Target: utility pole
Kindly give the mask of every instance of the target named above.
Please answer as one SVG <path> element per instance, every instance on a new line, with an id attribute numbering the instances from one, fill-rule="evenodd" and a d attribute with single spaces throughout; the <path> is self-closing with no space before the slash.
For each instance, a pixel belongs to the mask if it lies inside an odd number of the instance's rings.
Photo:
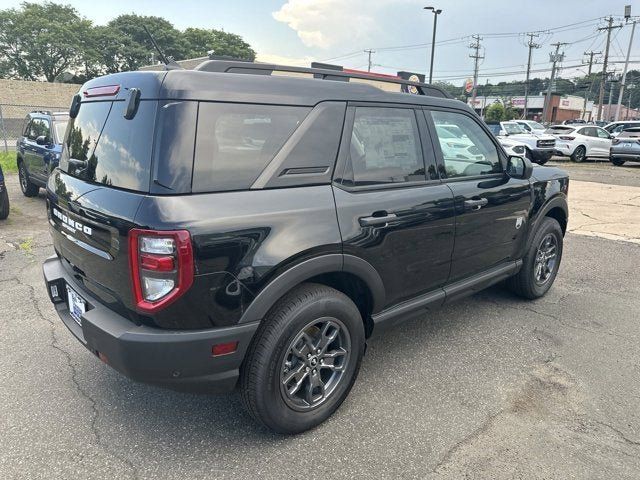
<path id="1" fill-rule="evenodd" d="M 584 52 L 584 55 L 589 55 L 588 69 L 588 73 L 587 78 L 591 75 L 592 71 L 593 61 L 594 55 L 600 55 L 601 52 L 588 51 L 590 52 Z M 589 89 L 585 89 L 585 94 L 583 108 L 582 118 L 586 120 L 585 118 L 586 114 L 586 109 L 588 98 L 589 92 L 594 83 L 592 83 Z"/>
<path id="2" fill-rule="evenodd" d="M 614 121 L 617 121 L 619 117 L 620 109 L 623 99 L 623 94 L 625 89 L 626 83 L 626 78 L 628 67 L 630 55 L 637 19 L 633 19 L 632 28 L 630 36 L 629 44 L 627 53 L 622 77 L 621 81 L 619 94 Z M 629 4 L 625 9 L 625 19 L 628 23 L 630 16 L 631 11 L 631 7 Z"/>
<path id="3" fill-rule="evenodd" d="M 616 28 L 621 28 L 622 25 L 613 26 L 613 17 L 609 16 L 607 20 L 607 26 L 605 27 L 598 28 L 599 31 L 607 30 L 607 35 L 605 51 L 602 74 L 599 93 L 598 106 L 597 120 L 600 121 L 602 116 L 602 111 L 603 107 L 605 84 L 607 71 L 610 43 L 611 31 Z"/>
<path id="4" fill-rule="evenodd" d="M 365 49 L 364 52 L 367 53 L 368 53 L 368 66 L 367 71 L 370 72 L 371 72 L 372 62 L 372 54 L 375 53 L 375 50 L 369 49 Z"/>
<path id="5" fill-rule="evenodd" d="M 528 101 L 529 88 L 530 72 L 532 55 L 532 51 L 535 47 L 535 49 L 542 47 L 540 45 L 533 42 L 533 39 L 541 35 L 538 33 L 528 33 L 526 34 L 529 38 L 529 41 L 527 42 L 528 48 L 528 61 L 527 65 L 525 85 L 524 104 L 523 118 L 526 119 L 527 117 L 528 109 L 527 105 Z"/>
<path id="6" fill-rule="evenodd" d="M 558 62 L 562 62 L 564 58 L 564 53 L 559 53 L 560 47 L 568 43 L 564 43 L 559 42 L 551 45 L 556 47 L 555 52 L 549 54 L 552 64 L 552 68 L 551 75 L 545 98 L 543 110 L 542 121 L 546 121 L 547 115 L 549 112 L 551 100 L 551 94 L 555 78 L 556 72 L 556 66 Z M 553 115 L 549 115 L 550 118 Z M 551 118 L 548 119 L 551 121 Z"/>
<path id="7" fill-rule="evenodd" d="M 468 46 L 475 51 L 474 53 L 469 55 L 469 57 L 474 59 L 474 75 L 473 79 L 472 100 L 472 108 L 476 109 L 475 108 L 475 102 L 477 90 L 478 75 L 479 65 L 479 60 L 484 58 L 484 56 L 480 54 L 481 45 L 480 42 L 483 39 L 478 35 L 476 34 L 471 37 L 476 41 Z"/>

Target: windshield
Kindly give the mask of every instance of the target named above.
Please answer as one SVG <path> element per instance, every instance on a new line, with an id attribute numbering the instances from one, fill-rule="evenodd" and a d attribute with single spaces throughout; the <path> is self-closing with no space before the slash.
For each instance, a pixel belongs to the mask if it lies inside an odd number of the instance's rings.
<path id="1" fill-rule="evenodd" d="M 501 128 L 499 124 L 486 124 L 493 135 L 498 136 L 500 133 Z"/>
<path id="2" fill-rule="evenodd" d="M 540 130 L 544 130 L 545 128 L 543 125 L 537 122 L 533 121 L 527 121 L 527 124 L 533 129 Z"/>
<path id="3" fill-rule="evenodd" d="M 57 121 L 54 123 L 54 127 L 57 141 L 60 145 L 62 143 L 65 135 L 65 131 L 68 124 L 68 122 L 66 121 Z"/>
<path id="4" fill-rule="evenodd" d="M 157 101 L 142 101 L 134 118 L 130 120 L 124 118 L 125 102 L 102 101 L 83 103 L 76 118 L 70 120 L 68 129 L 63 146 L 60 168 L 68 174 L 89 182 L 138 191 L 149 192 L 151 156 L 154 123 Z"/>
<path id="5" fill-rule="evenodd" d="M 502 124 L 503 129 L 505 130 L 507 134 L 519 134 L 526 133 L 526 132 L 522 126 L 514 122 L 506 122 Z"/>

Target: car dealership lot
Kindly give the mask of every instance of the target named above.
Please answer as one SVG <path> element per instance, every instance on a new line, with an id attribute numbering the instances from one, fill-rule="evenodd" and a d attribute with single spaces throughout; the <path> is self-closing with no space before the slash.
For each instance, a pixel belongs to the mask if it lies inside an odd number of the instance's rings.
<path id="1" fill-rule="evenodd" d="M 618 235 L 634 241 L 633 219 L 640 219 L 640 164 L 615 167 L 603 162 L 579 164 L 560 162 L 571 174 L 569 230 L 562 267 L 551 293 L 536 302 L 524 302 L 497 287 L 409 322 L 370 343 L 358 381 L 343 407 L 320 428 L 295 437 L 278 436 L 258 427 L 245 415 L 236 396 L 201 396 L 176 393 L 133 383 L 94 358 L 68 333 L 55 314 L 42 284 L 41 263 L 52 251 L 42 197 L 27 199 L 20 194 L 16 175 L 8 175 L 12 209 L 9 220 L 0 224 L 0 405 L 0 478 L 256 478 L 345 478 L 350 477 L 411 478 L 636 478 L 640 467 L 640 325 L 640 244 L 606 239 L 602 235 Z M 622 211 L 629 222 L 618 222 L 614 216 Z"/>

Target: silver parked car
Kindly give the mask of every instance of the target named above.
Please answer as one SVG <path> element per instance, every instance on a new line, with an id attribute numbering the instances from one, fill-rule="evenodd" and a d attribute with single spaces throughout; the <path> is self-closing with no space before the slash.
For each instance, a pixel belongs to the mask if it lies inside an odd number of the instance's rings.
<path id="1" fill-rule="evenodd" d="M 610 160 L 614 165 L 619 166 L 623 165 L 627 161 L 640 161 L 640 127 L 634 127 L 621 131 L 616 138 L 612 140 L 610 151 Z"/>

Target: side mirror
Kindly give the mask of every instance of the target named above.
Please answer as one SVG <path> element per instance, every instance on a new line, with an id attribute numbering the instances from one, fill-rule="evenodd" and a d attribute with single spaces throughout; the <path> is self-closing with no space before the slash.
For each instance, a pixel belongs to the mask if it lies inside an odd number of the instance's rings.
<path id="1" fill-rule="evenodd" d="M 72 119 L 77 117 L 80 107 L 82 99 L 83 98 L 79 95 L 81 94 L 77 94 L 73 96 L 72 101 L 69 112 L 69 115 Z"/>
<path id="2" fill-rule="evenodd" d="M 499 135 L 500 136 L 508 136 L 509 134 L 504 130 L 500 130 Z"/>
<path id="3" fill-rule="evenodd" d="M 44 146 L 49 144 L 50 142 L 47 136 L 41 135 L 36 138 L 36 143 L 39 145 Z"/>
<path id="4" fill-rule="evenodd" d="M 506 173 L 512 178 L 527 180 L 531 177 L 533 170 L 533 166 L 531 162 L 526 158 L 518 156 L 509 156 L 508 160 L 507 165 Z"/>
<path id="5" fill-rule="evenodd" d="M 131 88 L 129 91 L 129 96 L 126 102 L 124 117 L 125 119 L 130 120 L 134 118 L 137 112 L 139 106 L 141 94 L 140 90 L 136 88 Z"/>

